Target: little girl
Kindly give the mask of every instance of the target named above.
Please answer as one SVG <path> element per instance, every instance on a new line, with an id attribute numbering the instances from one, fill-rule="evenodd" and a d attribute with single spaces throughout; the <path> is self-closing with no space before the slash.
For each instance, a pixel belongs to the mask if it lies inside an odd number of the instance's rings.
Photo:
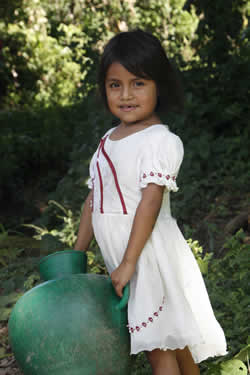
<path id="1" fill-rule="evenodd" d="M 152 367 L 154 375 L 199 375 L 197 363 L 211 356 L 226 354 L 226 343 L 224 334 L 214 315 L 199 268 L 191 251 L 171 214 L 170 205 L 170 192 L 178 190 L 176 180 L 183 157 L 183 146 L 179 137 L 171 132 L 160 120 L 158 113 L 167 109 L 181 101 L 174 72 L 158 39 L 143 30 L 118 33 L 106 46 L 100 63 L 99 78 L 99 88 L 104 101 L 109 110 L 119 121 L 119 125 L 111 129 L 103 136 L 90 164 L 90 178 L 88 184 L 91 191 L 86 200 L 82 214 L 77 241 L 75 246 L 76 250 L 87 250 L 94 234 L 98 243 L 117 295 L 121 297 L 124 286 L 130 282 L 130 296 L 128 306 L 128 327 L 131 339 L 131 355 L 144 351 Z"/>

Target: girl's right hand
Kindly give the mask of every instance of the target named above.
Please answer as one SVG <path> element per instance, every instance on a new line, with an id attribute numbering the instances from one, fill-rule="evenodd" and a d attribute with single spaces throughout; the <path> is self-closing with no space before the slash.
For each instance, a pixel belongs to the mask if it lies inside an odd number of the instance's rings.
<path id="1" fill-rule="evenodd" d="M 135 264 L 129 263 L 127 261 L 123 260 L 119 266 L 111 273 L 111 277 L 112 283 L 117 295 L 120 297 L 124 296 L 123 295 L 123 289 L 131 279 L 134 273 L 136 268 Z"/>

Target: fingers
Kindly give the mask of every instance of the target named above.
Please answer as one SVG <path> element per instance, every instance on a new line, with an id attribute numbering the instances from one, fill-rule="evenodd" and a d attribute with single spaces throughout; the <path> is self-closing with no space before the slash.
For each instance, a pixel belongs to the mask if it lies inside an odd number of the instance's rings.
<path id="1" fill-rule="evenodd" d="M 117 295 L 121 298 L 123 295 L 123 288 L 124 286 L 122 284 L 115 282 L 112 281 L 113 286 Z"/>
<path id="2" fill-rule="evenodd" d="M 120 266 L 111 273 L 111 280 L 116 293 L 120 298 L 123 296 L 123 289 L 126 285 L 128 282 L 130 278 L 130 276 L 126 267 L 122 264 Z"/>
<path id="3" fill-rule="evenodd" d="M 123 287 L 120 286 L 115 288 L 117 296 L 118 295 L 121 299 L 123 295 Z"/>

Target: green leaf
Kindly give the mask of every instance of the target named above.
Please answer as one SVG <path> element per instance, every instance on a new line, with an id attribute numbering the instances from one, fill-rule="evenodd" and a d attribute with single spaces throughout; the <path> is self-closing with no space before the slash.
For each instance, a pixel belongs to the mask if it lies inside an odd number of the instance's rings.
<path id="1" fill-rule="evenodd" d="M 6 353 L 4 348 L 0 347 L 0 359 L 1 359 L 5 358 L 6 354 Z"/>
<path id="2" fill-rule="evenodd" d="M 240 352 L 235 355 L 234 358 L 242 361 L 247 362 L 249 360 L 250 356 L 250 342 L 249 344 L 240 350 Z"/>
<path id="3" fill-rule="evenodd" d="M 62 249 L 64 246 L 64 244 L 56 237 L 48 233 L 48 234 L 43 235 L 42 238 L 40 246 L 40 250 L 43 251 L 47 252 L 45 253 L 49 253 Z"/>
<path id="4" fill-rule="evenodd" d="M 201 272 L 203 274 L 207 274 L 208 270 L 208 262 L 207 262 L 200 258 L 198 258 L 197 261 L 198 264 Z"/>
<path id="5" fill-rule="evenodd" d="M 0 308 L 0 321 L 7 321 L 9 318 L 12 308 Z"/>
<path id="6" fill-rule="evenodd" d="M 22 294 L 14 292 L 7 295 L 1 296 L 0 303 L 0 307 L 4 307 L 9 306 L 7 307 L 14 305 L 19 298 L 20 298 Z"/>
<path id="7" fill-rule="evenodd" d="M 221 363 L 220 375 L 247 375 L 247 368 L 243 362 L 237 359 L 232 359 L 234 360 L 231 360 Z"/>
<path id="8" fill-rule="evenodd" d="M 0 351 L 0 360 L 5 358 L 10 357 L 14 354 L 12 353 L 5 353 L 4 351 L 2 355 Z"/>

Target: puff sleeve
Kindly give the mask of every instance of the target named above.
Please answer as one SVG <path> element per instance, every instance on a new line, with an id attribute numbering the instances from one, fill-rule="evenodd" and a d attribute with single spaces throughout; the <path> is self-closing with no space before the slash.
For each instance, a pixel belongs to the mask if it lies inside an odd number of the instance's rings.
<path id="1" fill-rule="evenodd" d="M 163 131 L 158 132 L 155 134 L 148 134 L 147 139 L 141 151 L 141 156 L 139 164 L 139 174 L 140 188 L 145 188 L 150 183 L 154 183 L 166 187 L 168 191 L 178 191 L 176 181 L 183 158 L 184 153 L 183 144 L 181 140 L 178 136 L 166 129 Z"/>
<path id="2" fill-rule="evenodd" d="M 89 167 L 89 177 L 86 182 L 86 186 L 87 185 L 89 189 L 93 189 L 94 185 L 94 163 L 96 159 L 96 152 L 95 152 L 91 160 Z"/>

